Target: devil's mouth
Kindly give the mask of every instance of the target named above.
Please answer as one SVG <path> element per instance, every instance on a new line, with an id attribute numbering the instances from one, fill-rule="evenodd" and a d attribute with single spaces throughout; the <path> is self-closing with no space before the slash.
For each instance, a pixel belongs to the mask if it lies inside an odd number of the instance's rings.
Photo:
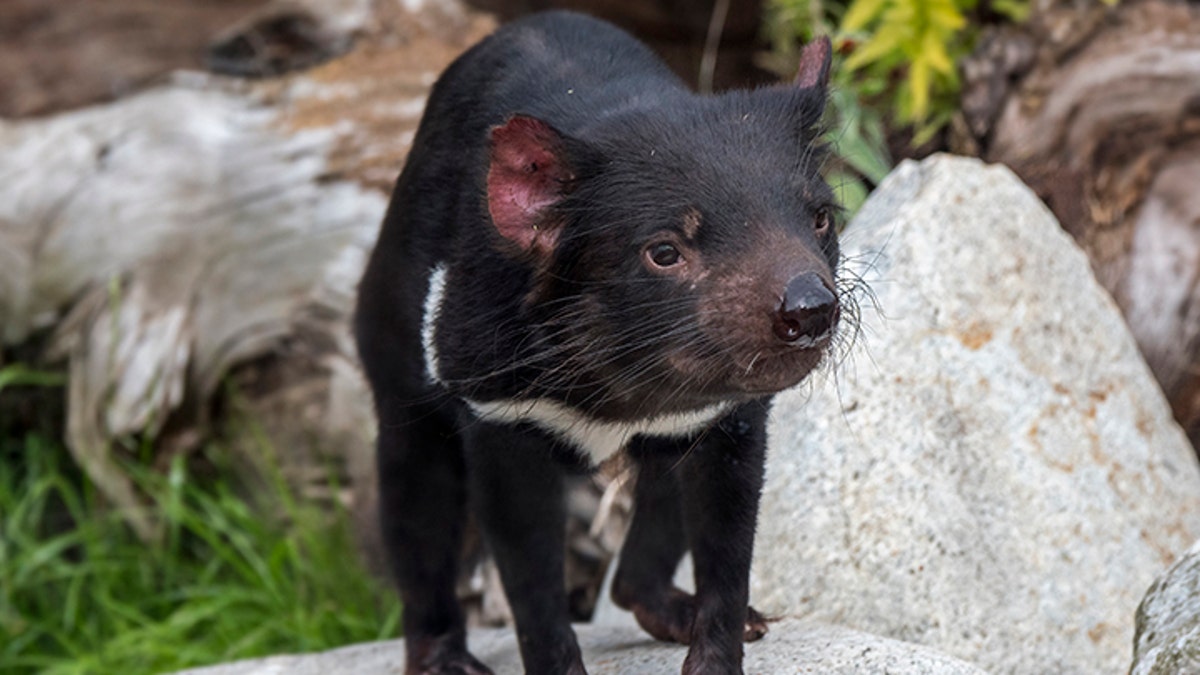
<path id="1" fill-rule="evenodd" d="M 824 349 L 831 341 L 835 330 L 831 328 L 816 336 L 801 336 L 789 344 L 787 348 L 779 353 L 787 353 L 796 350 L 805 350 Z"/>
<path id="2" fill-rule="evenodd" d="M 748 361 L 733 359 L 729 365 L 731 371 L 728 380 L 728 385 L 735 390 L 749 394 L 760 395 L 772 394 L 799 384 L 815 370 L 821 362 L 832 339 L 832 330 L 820 336 L 802 338 L 782 349 L 762 350 Z"/>
<path id="3" fill-rule="evenodd" d="M 674 374 L 663 388 L 673 393 L 671 404 L 687 407 L 723 401 L 742 401 L 774 394 L 797 385 L 809 376 L 822 362 L 836 332 L 832 328 L 817 336 L 805 336 L 791 343 L 774 342 L 766 344 L 725 342 L 720 349 L 706 353 L 685 347 L 671 351 L 667 364 Z"/>

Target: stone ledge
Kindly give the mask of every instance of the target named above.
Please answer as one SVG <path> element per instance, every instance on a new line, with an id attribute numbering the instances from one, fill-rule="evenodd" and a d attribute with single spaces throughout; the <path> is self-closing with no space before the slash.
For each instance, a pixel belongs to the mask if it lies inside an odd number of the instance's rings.
<path id="1" fill-rule="evenodd" d="M 745 672 L 751 674 L 789 674 L 854 675 L 862 673 L 886 673 L 890 675 L 981 675 L 983 671 L 967 663 L 925 647 L 833 626 L 786 619 L 772 624 L 770 633 L 760 641 L 746 645 Z M 176 675 L 393 675 L 403 672 L 404 642 L 397 640 L 350 646 L 316 654 L 277 656 L 185 671 Z M 687 650 L 681 645 L 656 642 L 638 629 L 611 626 L 577 625 L 576 629 L 590 675 L 626 675 L 678 673 Z M 479 629 L 471 632 L 469 640 L 473 653 L 499 675 L 521 675 L 522 670 L 512 629 Z"/>

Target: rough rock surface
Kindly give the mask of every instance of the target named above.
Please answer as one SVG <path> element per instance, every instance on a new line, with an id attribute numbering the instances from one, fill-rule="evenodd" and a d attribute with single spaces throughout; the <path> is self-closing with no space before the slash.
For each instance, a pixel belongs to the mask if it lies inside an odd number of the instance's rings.
<path id="1" fill-rule="evenodd" d="M 1155 574 L 1200 536 L 1200 473 L 1193 453 L 1142 359 L 1114 303 L 1094 280 L 1086 259 L 1042 204 L 1007 169 L 942 155 L 899 167 L 877 190 L 842 237 L 848 264 L 873 290 L 875 301 L 863 300 L 861 333 L 831 371 L 779 399 L 774 410 L 770 460 L 757 541 L 752 595 L 757 607 L 769 614 L 798 616 L 934 647 L 996 673 L 1122 673 L 1130 662 L 1134 609 Z"/>
<path id="2" fill-rule="evenodd" d="M 979 669 L 925 647 L 872 636 L 841 628 L 787 620 L 774 624 L 767 637 L 746 647 L 745 672 L 771 674 L 855 675 L 861 673 L 888 673 L 892 675 L 983 675 Z M 384 675 L 403 671 L 403 644 L 400 640 L 357 645 L 314 655 L 280 656 L 186 671 L 176 675 Z M 681 645 L 655 642 L 639 629 L 587 626 L 576 626 L 585 662 L 591 675 L 655 675 L 678 672 L 686 652 Z M 522 671 L 515 637 L 511 629 L 482 629 L 471 632 L 469 640 L 473 653 L 500 675 L 519 675 Z"/>
<path id="3" fill-rule="evenodd" d="M 1197 448 L 1200 442 L 1200 227 L 1200 126 L 1200 3 L 1163 0 L 1112 3 L 1042 0 L 1032 3 L 1029 19 L 984 42 L 990 47 L 964 71 L 969 98 L 975 99 L 967 111 L 987 159 L 1010 166 L 1047 204 L 1087 254 L 1099 281 L 1115 296 L 1149 365 Z M 991 72 L 976 66 L 991 59 Z"/>
<path id="4" fill-rule="evenodd" d="M 1138 609 L 1134 645 L 1134 661 L 1129 675 L 1165 675 L 1200 672 L 1200 541 L 1191 550 L 1158 578 L 1150 588 Z"/>

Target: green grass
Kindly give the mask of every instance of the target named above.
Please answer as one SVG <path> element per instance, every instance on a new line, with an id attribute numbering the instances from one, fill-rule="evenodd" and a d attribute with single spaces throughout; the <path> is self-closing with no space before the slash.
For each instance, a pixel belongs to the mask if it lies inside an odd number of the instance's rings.
<path id="1" fill-rule="evenodd" d="M 346 514 L 295 500 L 277 473 L 268 471 L 267 494 L 254 497 L 255 504 L 273 504 L 273 509 L 253 509 L 225 471 L 203 481 L 177 459 L 164 476 L 134 464 L 128 469 L 164 523 L 162 541 L 151 546 L 140 541 L 82 478 L 62 446 L 37 430 L 16 438 L 0 435 L 0 671 L 7 673 L 86 673 L 131 675 L 161 672 L 255 656 L 326 649 L 350 643 L 392 637 L 398 632 L 399 608 L 393 591 L 369 576 L 358 561 Z M 214 445 L 205 452 L 219 464 L 224 454 Z"/>

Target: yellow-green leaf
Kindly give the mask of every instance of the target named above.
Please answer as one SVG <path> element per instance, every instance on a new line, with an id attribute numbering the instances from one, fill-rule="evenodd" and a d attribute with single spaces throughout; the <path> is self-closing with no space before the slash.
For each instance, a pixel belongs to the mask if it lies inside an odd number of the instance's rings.
<path id="1" fill-rule="evenodd" d="M 928 110 L 931 77 L 931 72 L 928 62 L 923 59 L 917 59 L 909 67 L 909 79 L 911 102 L 911 110 L 913 119 L 919 120 L 924 118 Z"/>
<path id="2" fill-rule="evenodd" d="M 1006 16 L 1012 21 L 1017 23 L 1021 23 L 1028 19 L 1031 9 L 1028 0 L 993 0 L 992 5 L 992 9 Z"/>
<path id="3" fill-rule="evenodd" d="M 915 129 L 911 141 L 911 146 L 916 147 L 922 145 L 932 139 L 942 127 L 944 123 L 937 121 L 930 121 L 919 124 Z"/>
<path id="4" fill-rule="evenodd" d="M 884 12 L 882 18 L 882 26 L 879 30 L 886 29 L 899 30 L 908 34 L 912 34 L 917 23 L 917 7 L 906 0 L 889 6 Z"/>
<path id="5" fill-rule="evenodd" d="M 862 66 L 877 61 L 883 56 L 896 51 L 900 48 L 905 36 L 901 31 L 886 26 L 880 30 L 869 40 L 854 51 L 842 65 L 846 70 L 854 70 Z"/>
<path id="6" fill-rule="evenodd" d="M 949 0 L 934 0 L 926 5 L 926 10 L 930 23 L 944 28 L 951 32 L 962 28 L 966 23 L 965 18 L 957 7 Z"/>
<path id="7" fill-rule="evenodd" d="M 941 129 L 947 125 L 954 114 L 954 110 L 944 110 L 937 113 L 930 119 L 915 126 L 911 143 L 913 147 L 922 145 L 932 139 Z"/>
<path id="8" fill-rule="evenodd" d="M 922 44 L 922 56 L 933 70 L 949 75 L 953 73 L 954 69 L 953 63 L 946 51 L 945 41 L 939 38 L 937 33 L 933 31 L 926 31 Z"/>
<path id="9" fill-rule="evenodd" d="M 879 15 L 888 0 L 854 0 L 843 17 L 840 29 L 842 33 L 854 32 L 862 29 Z"/>

